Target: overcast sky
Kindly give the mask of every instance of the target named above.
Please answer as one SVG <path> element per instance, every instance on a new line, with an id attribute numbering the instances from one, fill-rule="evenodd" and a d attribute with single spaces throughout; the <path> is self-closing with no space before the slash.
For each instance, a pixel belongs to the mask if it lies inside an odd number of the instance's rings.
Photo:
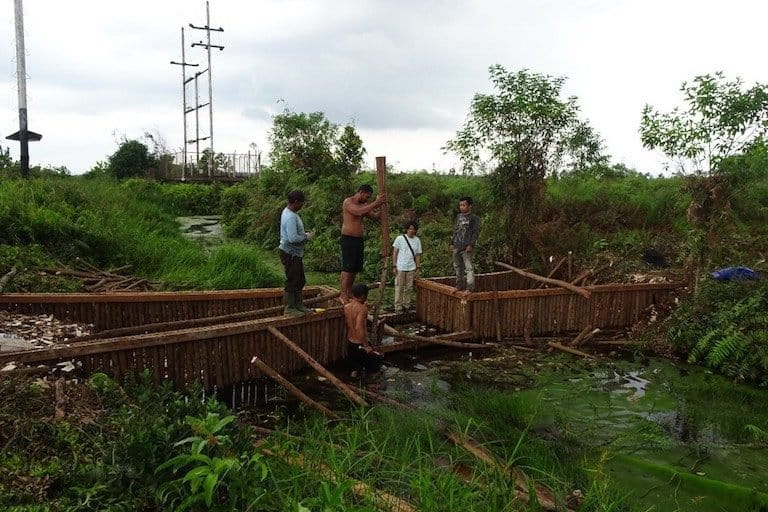
<path id="1" fill-rule="evenodd" d="M 215 150 L 245 152 L 253 141 L 267 152 L 271 116 L 287 107 L 295 111 L 323 111 L 335 124 L 353 122 L 363 137 L 370 167 L 376 155 L 384 155 L 400 170 L 428 168 L 448 169 L 458 162 L 440 149 L 463 123 L 473 94 L 489 91 L 488 66 L 498 63 L 512 71 L 525 68 L 542 73 L 566 76 L 565 94 L 578 96 L 583 114 L 602 136 L 614 161 L 657 174 L 664 158 L 642 148 L 637 129 L 642 108 L 647 103 L 666 109 L 679 103 L 679 84 L 699 74 L 723 70 L 730 77 L 741 76 L 748 82 L 768 82 L 765 32 L 768 4 L 765 0 L 515 0 L 484 1 L 268 0 L 211 0 L 211 26 L 226 29 L 213 39 L 227 49 L 213 53 L 214 122 Z M 182 146 L 181 69 L 168 63 L 180 59 L 180 26 L 205 23 L 205 2 L 194 0 L 107 0 L 24 0 L 30 129 L 43 134 L 43 141 L 31 144 L 31 164 L 65 165 L 74 173 L 84 172 L 116 150 L 115 136 L 139 137 L 145 130 L 158 130 L 174 150 Z M 0 125 L 3 137 L 18 129 L 13 0 L 1 0 L 0 5 Z M 204 50 L 187 49 L 187 61 L 205 64 Z M 187 29 L 187 44 L 199 40 L 204 32 Z M 2 140 L 14 157 L 18 157 L 18 143 Z M 202 117 L 201 129 L 207 133 L 207 117 Z"/>

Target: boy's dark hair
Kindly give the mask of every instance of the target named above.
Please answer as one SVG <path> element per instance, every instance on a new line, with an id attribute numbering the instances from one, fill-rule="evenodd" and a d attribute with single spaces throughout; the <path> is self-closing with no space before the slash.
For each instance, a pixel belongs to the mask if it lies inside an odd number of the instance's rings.
<path id="1" fill-rule="evenodd" d="M 357 191 L 359 192 L 363 192 L 371 194 L 373 194 L 373 189 L 371 185 L 367 184 L 363 184 L 358 187 Z"/>
<path id="2" fill-rule="evenodd" d="M 300 190 L 295 189 L 290 191 L 287 195 L 287 199 L 289 204 L 300 202 L 306 201 L 305 194 Z"/>
<path id="3" fill-rule="evenodd" d="M 358 298 L 367 298 L 368 294 L 368 287 L 363 284 L 358 283 L 353 285 L 351 290 L 353 297 Z"/>
<path id="4" fill-rule="evenodd" d="M 469 206 L 473 205 L 473 201 L 471 197 L 469 196 L 463 196 L 459 198 L 459 202 L 465 201 Z"/>
<path id="5" fill-rule="evenodd" d="M 418 224 L 415 220 L 411 220 L 404 223 L 404 227 L 403 228 L 404 232 L 408 232 L 407 231 L 412 225 L 416 230 L 420 229 Z"/>

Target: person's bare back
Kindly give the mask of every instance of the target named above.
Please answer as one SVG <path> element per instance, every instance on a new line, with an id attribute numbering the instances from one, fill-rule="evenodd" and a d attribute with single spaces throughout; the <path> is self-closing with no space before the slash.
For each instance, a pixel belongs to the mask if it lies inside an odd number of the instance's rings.
<path id="1" fill-rule="evenodd" d="M 350 300 L 344 307 L 344 312 L 347 329 L 347 337 L 349 341 L 360 344 L 365 347 L 368 346 L 367 325 L 368 305 L 360 300 Z"/>

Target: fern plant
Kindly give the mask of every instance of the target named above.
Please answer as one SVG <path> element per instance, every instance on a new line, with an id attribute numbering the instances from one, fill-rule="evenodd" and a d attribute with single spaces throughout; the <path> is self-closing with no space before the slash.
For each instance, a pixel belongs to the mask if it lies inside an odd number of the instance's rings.
<path id="1" fill-rule="evenodd" d="M 736 379 L 768 386 L 768 284 L 763 282 L 751 283 L 731 283 L 725 284 L 708 282 L 701 287 L 696 295 L 688 299 L 668 320 L 668 339 L 677 349 L 688 353 L 688 362 L 706 365 Z"/>

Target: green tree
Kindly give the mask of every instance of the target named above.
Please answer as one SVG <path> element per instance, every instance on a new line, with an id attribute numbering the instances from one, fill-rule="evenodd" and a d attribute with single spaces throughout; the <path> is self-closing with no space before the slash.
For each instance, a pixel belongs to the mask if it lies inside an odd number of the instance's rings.
<path id="1" fill-rule="evenodd" d="M 9 170 L 13 167 L 14 163 L 13 159 L 10 155 L 10 149 L 8 148 L 3 149 L 0 145 L 0 171 L 5 171 Z"/>
<path id="2" fill-rule="evenodd" d="M 348 125 L 343 128 L 341 135 L 338 138 L 336 145 L 335 154 L 336 166 L 337 174 L 350 186 L 352 177 L 361 169 L 366 151 L 361 138 L 357 133 L 353 126 Z"/>
<path id="3" fill-rule="evenodd" d="M 576 97 L 562 98 L 562 88 L 566 78 L 535 73 L 525 70 L 509 72 L 499 64 L 489 68 L 491 82 L 495 90 L 493 94 L 476 94 L 472 101 L 466 123 L 447 144 L 446 149 L 459 155 L 466 168 L 489 172 L 492 193 L 501 211 L 499 238 L 495 240 L 498 250 L 502 255 L 516 259 L 516 255 L 524 253 L 528 231 L 540 218 L 547 175 L 580 169 L 606 161 L 600 140 L 592 128 L 579 118 L 579 109 Z"/>
<path id="4" fill-rule="evenodd" d="M 721 71 L 696 77 L 691 82 L 684 82 L 680 89 L 683 94 L 685 105 L 682 109 L 677 107 L 670 112 L 661 112 L 648 105 L 644 106 L 640 127 L 641 138 L 644 146 L 651 149 L 659 149 L 675 162 L 679 172 L 686 174 L 693 172 L 707 175 L 716 173 L 724 159 L 744 152 L 760 139 L 766 139 L 768 135 L 768 86 L 758 83 L 745 89 L 742 79 L 728 80 Z"/>
<path id="5" fill-rule="evenodd" d="M 136 140 L 125 140 L 120 145 L 115 153 L 109 157 L 109 162 L 108 167 L 110 174 L 117 178 L 124 178 L 144 175 L 150 168 L 154 166 L 154 162 L 149 153 L 146 145 Z"/>
<path id="6" fill-rule="evenodd" d="M 304 113 L 295 113 L 287 109 L 274 117 L 270 140 L 272 147 L 270 154 L 272 166 L 282 171 L 294 171 L 304 173 L 309 179 L 314 179 L 334 173 L 335 162 L 333 150 L 336 140 L 337 126 L 328 121 L 322 112 Z"/>

